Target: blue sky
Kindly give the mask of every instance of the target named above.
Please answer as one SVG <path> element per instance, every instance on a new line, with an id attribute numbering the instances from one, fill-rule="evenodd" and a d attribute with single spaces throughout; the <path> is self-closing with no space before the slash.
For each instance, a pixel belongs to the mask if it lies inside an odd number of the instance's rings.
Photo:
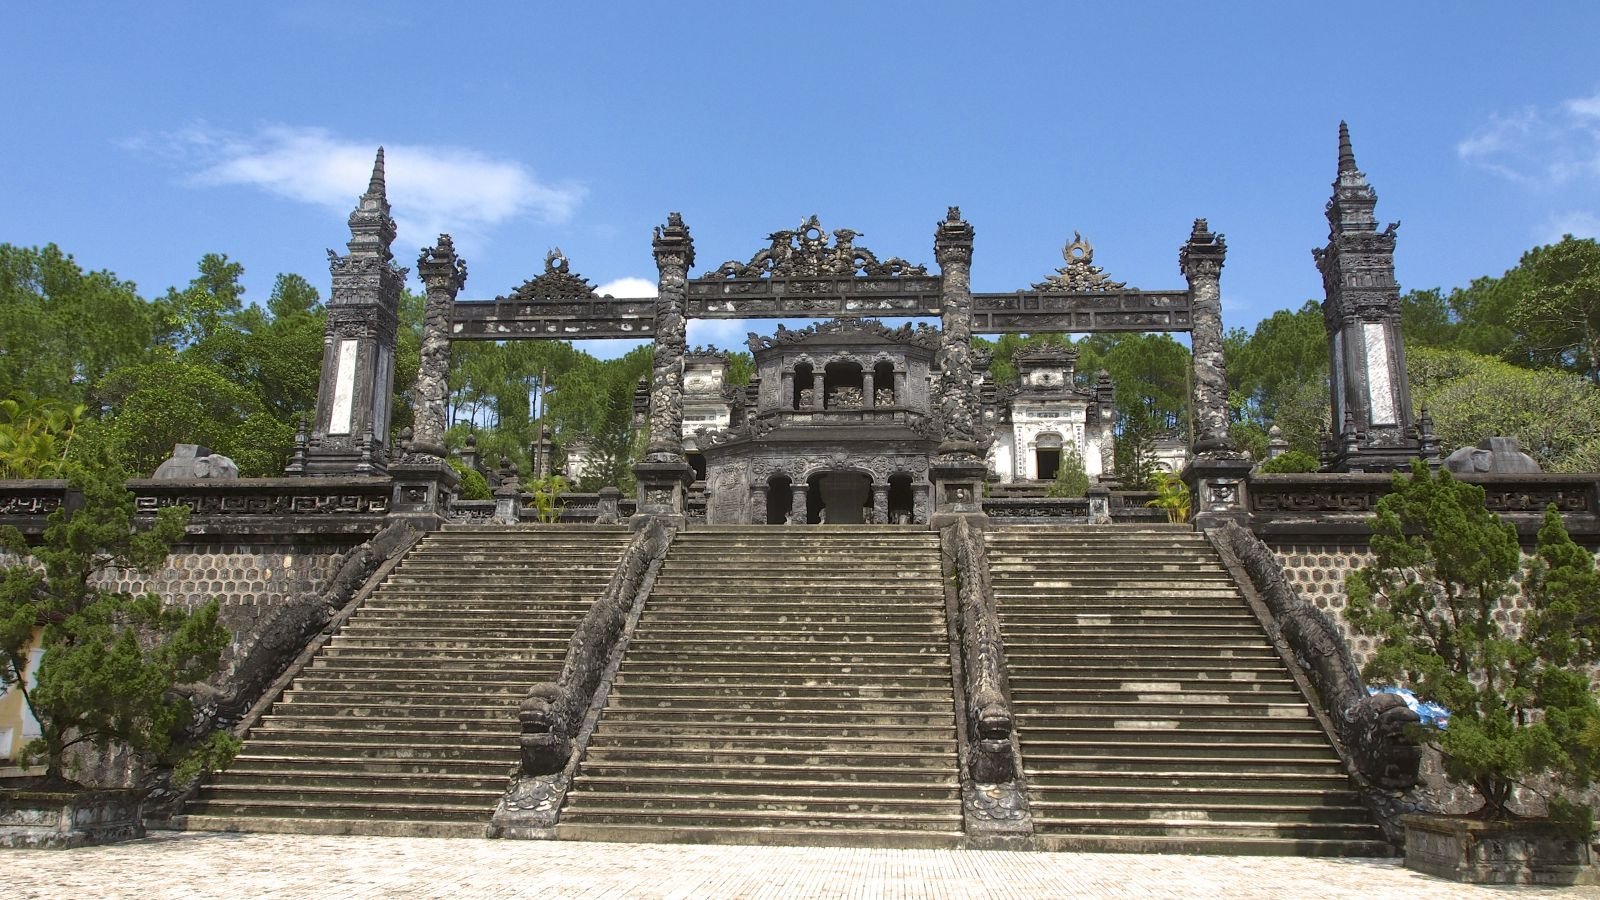
<path id="1" fill-rule="evenodd" d="M 390 197 L 402 228 L 395 254 L 407 265 L 439 231 L 450 231 L 472 270 L 463 298 L 503 295 L 540 270 L 547 249 L 559 245 L 576 271 L 624 296 L 654 289 L 649 230 L 676 209 L 694 230 L 700 271 L 759 250 L 766 234 L 817 213 L 826 227 L 862 231 L 858 245 L 930 265 L 933 224 L 955 203 L 976 228 L 975 290 L 1021 289 L 1057 268 L 1063 243 L 1080 230 L 1111 277 L 1141 288 L 1182 287 L 1175 254 L 1197 215 L 1229 237 L 1223 287 L 1226 323 L 1240 326 L 1322 294 L 1309 250 L 1324 243 L 1338 120 L 1349 119 L 1359 163 L 1380 193 L 1379 217 L 1402 222 L 1396 268 L 1403 287 L 1453 286 L 1512 267 L 1525 249 L 1569 233 L 1600 235 L 1600 68 L 1593 53 L 1600 3 L 1143 3 L 437 4 L 277 0 L 273 3 L 19 4 L 8 10 L 0 70 L 12 124 L 0 146 L 0 242 L 61 245 L 88 268 L 113 270 L 151 296 L 188 281 L 201 254 L 219 251 L 244 264 L 249 298 L 265 300 L 276 272 L 298 272 L 327 292 L 326 247 L 343 248 L 346 215 L 363 188 L 375 146 L 388 147 Z M 690 340 L 739 342 L 744 326 L 699 323 Z"/>

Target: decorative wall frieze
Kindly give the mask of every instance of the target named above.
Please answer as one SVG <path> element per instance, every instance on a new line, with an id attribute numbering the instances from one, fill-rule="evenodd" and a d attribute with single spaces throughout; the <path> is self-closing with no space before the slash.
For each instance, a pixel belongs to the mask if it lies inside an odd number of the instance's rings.
<path id="1" fill-rule="evenodd" d="M 509 295 L 496 298 L 496 302 L 557 302 L 590 299 L 608 295 L 599 295 L 587 279 L 570 271 L 570 262 L 559 248 L 553 248 L 546 253 L 544 272 L 524 282 Z"/>
<path id="2" fill-rule="evenodd" d="M 898 327 L 891 327 L 875 319 L 833 319 L 815 323 L 800 329 L 788 329 L 780 323 L 773 335 L 765 336 L 750 332 L 747 336 L 747 344 L 752 354 L 787 345 L 810 343 L 826 343 L 825 337 L 832 335 L 866 333 L 890 342 L 927 349 L 936 349 L 939 345 L 939 331 L 924 323 L 908 323 Z"/>
<path id="3" fill-rule="evenodd" d="M 793 230 L 779 230 L 768 235 L 769 246 L 757 252 L 746 263 L 730 260 L 701 276 L 701 280 L 712 279 L 804 278 L 838 276 L 863 276 L 892 278 L 926 275 L 925 266 L 911 264 L 904 259 L 893 257 L 881 261 L 871 250 L 855 245 L 854 240 L 863 234 L 848 228 L 834 229 L 832 246 L 817 216 L 813 214 Z"/>
<path id="4" fill-rule="evenodd" d="M 1125 290 L 1125 283 L 1114 281 L 1099 267 L 1093 264 L 1094 251 L 1092 244 L 1082 238 L 1080 232 L 1074 231 L 1073 239 L 1064 245 L 1062 254 L 1066 264 L 1044 280 L 1033 285 L 1035 290 L 1053 293 L 1100 293 Z"/>

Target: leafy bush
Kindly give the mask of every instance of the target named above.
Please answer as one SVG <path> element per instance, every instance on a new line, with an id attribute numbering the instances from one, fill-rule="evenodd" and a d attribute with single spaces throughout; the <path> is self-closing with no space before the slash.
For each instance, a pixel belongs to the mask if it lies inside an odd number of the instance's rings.
<path id="1" fill-rule="evenodd" d="M 1396 474 L 1392 492 L 1379 501 L 1371 541 L 1374 563 L 1348 576 L 1346 617 L 1357 631 L 1380 637 L 1379 650 L 1363 671 L 1370 680 L 1402 684 L 1451 710 L 1448 728 L 1424 736 L 1442 752 L 1447 775 L 1476 789 L 1485 802 L 1479 814 L 1489 819 L 1510 819 L 1512 790 L 1533 776 L 1550 775 L 1567 788 L 1582 788 L 1600 776 L 1600 709 L 1586 670 L 1600 660 L 1600 581 L 1591 555 L 1572 541 L 1553 506 L 1547 511 L 1524 580 L 1525 613 L 1519 628 L 1510 625 L 1503 603 L 1517 593 L 1512 581 L 1522 561 L 1515 529 L 1485 509 L 1483 488 L 1456 480 L 1446 470 L 1433 474 L 1418 460 L 1410 477 Z M 1592 830 L 1592 812 L 1557 795 L 1547 797 L 1552 817 L 1585 835 Z"/>
<path id="2" fill-rule="evenodd" d="M 1191 512 L 1191 495 L 1188 487 L 1178 474 L 1162 471 L 1156 484 L 1156 497 L 1144 505 L 1165 510 L 1170 523 L 1182 523 L 1187 521 Z"/>
<path id="3" fill-rule="evenodd" d="M 465 461 L 457 457 L 450 457 L 447 461 L 460 477 L 459 497 L 464 500 L 487 500 L 492 498 L 487 478 L 481 473 L 467 465 Z"/>
<path id="4" fill-rule="evenodd" d="M 1046 489 L 1046 496 L 1053 498 L 1079 498 L 1085 496 L 1090 483 L 1083 461 L 1075 446 L 1069 446 L 1064 449 L 1055 477 Z"/>

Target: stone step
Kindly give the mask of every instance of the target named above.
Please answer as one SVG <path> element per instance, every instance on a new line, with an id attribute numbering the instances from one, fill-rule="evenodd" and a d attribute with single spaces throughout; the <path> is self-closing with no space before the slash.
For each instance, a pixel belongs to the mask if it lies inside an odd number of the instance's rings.
<path id="1" fill-rule="evenodd" d="M 295 754 L 271 755 L 259 753 L 236 756 L 227 770 L 233 779 L 245 776 L 297 778 L 303 775 L 317 777 L 396 777 L 456 779 L 460 778 L 499 779 L 503 787 L 507 777 L 507 757 L 505 753 L 472 756 L 462 755 L 446 758 L 360 755 L 314 756 Z"/>
<path id="2" fill-rule="evenodd" d="M 358 799 L 345 800 L 331 797 L 305 802 L 290 798 L 278 799 L 243 797 L 226 800 L 213 800 L 203 792 L 198 800 L 188 805 L 187 827 L 198 829 L 207 824 L 202 817 L 214 817 L 218 819 L 242 819 L 254 816 L 302 820 L 339 820 L 352 819 L 381 820 L 429 825 L 446 822 L 475 825 L 477 835 L 481 836 L 494 809 L 496 796 L 449 803 L 407 803 L 399 800 L 382 803 Z M 301 833 L 319 833 L 311 828 Z"/>
<path id="3" fill-rule="evenodd" d="M 459 730 L 425 729 L 414 723 L 400 722 L 388 730 L 349 727 L 348 723 L 323 723 L 313 727 L 296 726 L 267 719 L 253 729 L 242 753 L 308 753 L 319 757 L 331 755 L 376 755 L 388 758 L 475 759 L 486 753 L 516 750 L 520 728 L 515 721 L 500 722 L 493 728 Z"/>
<path id="4" fill-rule="evenodd" d="M 927 811 L 931 807 L 940 812 L 947 811 L 953 801 L 959 801 L 960 788 L 956 782 L 938 783 L 923 781 L 861 783 L 825 781 L 755 782 L 704 781 L 616 781 L 596 778 L 581 795 L 575 796 L 574 806 L 588 810 L 693 809 L 842 809 L 877 812 L 896 810 L 915 814 Z"/>
<path id="5" fill-rule="evenodd" d="M 931 813 L 947 822 L 950 805 L 959 801 L 959 790 L 953 787 L 943 791 L 904 791 L 891 795 L 880 795 L 860 785 L 855 796 L 838 797 L 820 796 L 807 793 L 771 793 L 736 795 L 719 794 L 661 793 L 593 790 L 574 796 L 570 809 L 580 809 L 586 816 L 606 812 L 631 815 L 668 814 L 672 815 L 701 814 L 759 815 L 768 812 L 783 814 L 800 813 L 830 817 L 841 812 L 868 815 L 876 818 L 905 816 L 917 820 Z"/>
<path id="6" fill-rule="evenodd" d="M 1034 816 L 1057 820 L 1069 819 L 1111 821 L 1218 822 L 1222 823 L 1283 822 L 1357 825 L 1364 829 L 1375 827 L 1361 806 L 1327 804 L 1321 795 L 1277 802 L 1265 799 L 1257 803 L 1218 803 L 1205 800 L 1161 802 L 1145 800 L 1122 802 L 1084 802 L 1073 800 L 1039 800 L 1030 804 Z"/>
<path id="7" fill-rule="evenodd" d="M 382 767 L 358 765 L 260 769 L 230 766 L 228 791 L 233 795 L 250 790 L 271 791 L 270 796 L 285 796 L 284 792 L 313 784 L 318 792 L 338 791 L 347 795 L 364 792 L 391 799 L 398 792 L 425 792 L 439 797 L 456 796 L 477 796 L 505 791 L 509 778 L 503 765 L 492 771 L 483 766 L 479 772 L 449 771 L 403 771 L 392 766 Z M 219 791 L 212 799 L 229 796 Z"/>
<path id="8" fill-rule="evenodd" d="M 680 690 L 696 688 L 720 689 L 728 687 L 746 687 L 763 690 L 806 689 L 824 690 L 834 688 L 854 691 L 873 685 L 847 673 L 831 673 L 821 676 L 780 670 L 760 672 L 752 671 L 717 672 L 709 673 L 698 671 L 658 671 L 647 674 L 636 670 L 631 672 L 626 683 L 670 690 Z M 941 698 L 951 697 L 951 680 L 947 675 L 935 673 L 923 675 L 899 675 L 891 684 L 878 686 L 885 690 L 942 690 Z"/>
<path id="9" fill-rule="evenodd" d="M 1153 817 L 1147 821 L 1117 820 L 1113 823 L 1098 818 L 1072 818 L 1034 815 L 1035 831 L 1058 834 L 1104 834 L 1110 825 L 1118 836 L 1184 837 L 1203 836 L 1229 838 L 1275 839 L 1291 842 L 1314 841 L 1382 841 L 1382 831 L 1375 825 L 1286 821 L 1270 822 L 1222 822 L 1182 819 L 1163 820 Z"/>
<path id="10" fill-rule="evenodd" d="M 418 666 L 422 660 L 467 661 L 480 659 L 501 661 L 544 662 L 553 660 L 558 668 L 565 653 L 566 642 L 547 641 L 540 643 L 533 642 L 511 643 L 491 648 L 480 646 L 454 647 L 421 647 L 392 644 L 375 646 L 371 645 L 343 645 L 331 642 L 322 651 L 330 664 L 335 660 L 348 660 L 368 665 L 380 660 L 393 660 L 398 665 Z"/>
<path id="11" fill-rule="evenodd" d="M 758 766 L 776 769 L 834 768 L 838 767 L 904 770 L 926 770 L 944 777 L 952 774 L 956 750 L 954 739 L 937 745 L 880 744 L 869 750 L 834 747 L 787 751 L 762 749 L 709 751 L 671 747 L 590 747 L 583 764 L 596 772 L 602 767 L 624 767 L 639 763 L 687 766 L 699 764 L 749 771 Z"/>
<path id="12" fill-rule="evenodd" d="M 1053 763 L 1069 768 L 1073 774 L 1111 772 L 1129 775 L 1149 774 L 1153 777 L 1164 777 L 1161 773 L 1177 770 L 1224 775 L 1267 773 L 1287 775 L 1344 775 L 1341 762 L 1334 756 L 1306 759 L 1276 757 L 1258 752 L 1252 755 L 1211 754 L 1203 747 L 1189 747 L 1187 755 L 1167 754 L 1146 754 L 1141 747 L 1108 747 L 1093 751 L 1078 747 L 1042 746 L 1029 740 L 1025 757 L 1029 765 L 1042 769 Z"/>
<path id="13" fill-rule="evenodd" d="M 937 758 L 940 764 L 921 767 L 882 765 L 861 765 L 824 770 L 814 765 L 747 764 L 737 769 L 699 764 L 692 760 L 666 760 L 611 763 L 585 760 L 580 771 L 580 792 L 588 790 L 591 785 L 603 785 L 606 790 L 617 790 L 620 782 L 654 786 L 659 789 L 698 785 L 705 794 L 768 791 L 794 783 L 807 784 L 823 782 L 839 785 L 841 791 L 848 791 L 852 785 L 922 783 L 953 791 L 960 787 L 953 747 L 949 754 Z"/>
<path id="14" fill-rule="evenodd" d="M 905 830 L 856 827 L 810 828 L 803 824 L 780 826 L 770 824 L 757 828 L 745 828 L 675 823 L 671 825 L 610 824 L 586 824 L 564 821 L 555 828 L 560 839 L 600 841 L 623 843 L 685 843 L 723 845 L 746 845 L 755 844 L 806 847 L 824 847 L 922 849 L 947 849 L 959 846 L 963 838 L 959 822 L 954 823 L 953 830 Z"/>
<path id="15" fill-rule="evenodd" d="M 840 811 L 778 810 L 747 811 L 706 809 L 617 811 L 589 810 L 582 806 L 582 795 L 569 795 L 567 811 L 582 816 L 576 824 L 586 826 L 585 831 L 562 827 L 561 834 L 573 837 L 610 833 L 603 829 L 592 829 L 586 827 L 603 825 L 651 825 L 676 829 L 688 826 L 734 828 L 746 831 L 803 827 L 809 831 L 833 829 L 881 829 L 897 832 L 924 830 L 939 832 L 959 832 L 962 822 L 960 815 L 930 813 L 921 815 Z"/>
<path id="16" fill-rule="evenodd" d="M 323 818 L 283 817 L 264 814 L 259 810 L 250 810 L 244 815 L 218 815 L 188 814 L 174 817 L 173 824 L 180 829 L 197 831 L 324 835 L 353 835 L 412 838 L 485 838 L 486 826 L 480 822 L 400 821 L 360 818 Z"/>
<path id="17" fill-rule="evenodd" d="M 877 702 L 881 700 L 934 705 L 942 703 L 954 705 L 949 683 L 922 687 L 865 683 L 851 685 L 835 684 L 811 686 L 767 686 L 747 684 L 661 684 L 654 681 L 645 682 L 631 680 L 625 683 L 619 681 L 615 689 L 620 697 L 634 704 L 649 701 L 669 700 L 674 702 L 698 698 L 732 707 L 752 703 L 766 703 L 786 700 L 796 702 L 826 699 Z"/>
<path id="18" fill-rule="evenodd" d="M 1350 777 L 1338 770 L 1319 773 L 1213 771 L 1172 768 L 1144 771 L 1052 770 L 1025 765 L 1031 788 L 1041 799 L 1048 799 L 1052 791 L 1071 793 L 1109 787 L 1143 788 L 1166 787 L 1210 794 L 1231 792 L 1247 787 L 1273 790 L 1347 791 Z"/>
<path id="19" fill-rule="evenodd" d="M 1146 740 L 1129 747 L 1126 742 L 1126 733 L 1117 735 L 1125 740 L 1056 740 L 1029 728 L 1023 736 L 1027 746 L 1028 759 L 1038 763 L 1048 760 L 1067 762 L 1077 759 L 1103 758 L 1119 753 L 1136 752 L 1139 759 L 1176 759 L 1203 758 L 1215 760 L 1260 758 L 1278 761 L 1312 761 L 1342 766 L 1336 753 L 1316 733 L 1317 741 L 1305 740 L 1301 742 L 1253 740 L 1228 743 L 1205 739 L 1192 739 L 1186 742 L 1173 741 L 1158 743 Z M 1252 732 L 1244 737 L 1253 738 L 1259 737 Z"/>
<path id="20" fill-rule="evenodd" d="M 832 731 L 815 734 L 797 734 L 788 732 L 748 733 L 731 734 L 720 728 L 702 727 L 698 729 L 641 729 L 633 731 L 615 729 L 612 736 L 627 735 L 627 740 L 617 740 L 607 746 L 632 751 L 650 748 L 660 748 L 676 753 L 706 753 L 723 751 L 744 754 L 799 752 L 816 750 L 833 752 L 840 746 L 863 746 L 873 749 L 895 748 L 902 752 L 922 752 L 940 754 L 954 752 L 954 731 L 934 729 L 854 729 L 846 736 Z M 858 737 L 866 737 L 868 742 L 851 740 Z"/>

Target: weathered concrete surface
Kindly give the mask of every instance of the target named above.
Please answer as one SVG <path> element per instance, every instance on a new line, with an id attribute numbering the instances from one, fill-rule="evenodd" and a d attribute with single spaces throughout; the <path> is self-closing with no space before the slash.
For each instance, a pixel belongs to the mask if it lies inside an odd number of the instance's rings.
<path id="1" fill-rule="evenodd" d="M 1335 900 L 1521 897 L 1595 898 L 1600 889 L 1491 889 L 1455 884 L 1404 869 L 1398 860 L 1318 859 L 1005 852 L 492 841 L 487 840 L 166 833 L 138 842 L 61 852 L 6 851 L 8 896 L 23 898 L 349 898 L 528 896 L 575 898 L 961 898 L 1190 897 L 1269 898 L 1314 897 Z"/>

